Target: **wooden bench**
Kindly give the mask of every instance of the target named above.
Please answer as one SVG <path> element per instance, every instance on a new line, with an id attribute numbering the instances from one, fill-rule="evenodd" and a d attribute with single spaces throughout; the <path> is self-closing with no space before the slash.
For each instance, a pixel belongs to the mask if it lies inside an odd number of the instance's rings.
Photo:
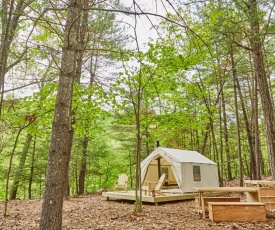
<path id="1" fill-rule="evenodd" d="M 246 186 L 255 186 L 257 187 L 259 191 L 258 193 L 259 197 L 259 201 L 266 204 L 266 209 L 275 209 L 275 181 L 257 180 L 244 180 L 245 187 Z"/>
<path id="2" fill-rule="evenodd" d="M 257 188 L 247 187 L 195 187 L 193 188 L 199 192 L 199 200 L 200 204 L 202 207 L 202 214 L 204 219 L 205 217 L 205 213 L 204 202 L 202 202 L 203 200 L 206 195 L 205 193 L 217 192 L 220 193 L 234 193 L 245 192 L 246 194 L 247 202 L 259 202 L 258 190 Z"/>
<path id="3" fill-rule="evenodd" d="M 262 187 L 266 187 L 275 186 L 275 181 L 258 180 L 244 180 L 244 185 L 247 186 L 251 185 L 255 185 L 258 187 L 256 188 Z"/>
<path id="4" fill-rule="evenodd" d="M 204 206 L 205 212 L 208 212 L 208 202 L 240 202 L 240 197 L 203 197 Z M 196 197 L 195 200 L 196 208 L 201 214 L 202 212 L 202 204 L 200 204 L 199 199 L 199 197 Z"/>
<path id="5" fill-rule="evenodd" d="M 259 189 L 259 198 L 260 202 L 265 203 L 266 205 L 266 209 L 275 209 L 275 188 L 271 188 L 261 187 Z"/>
<path id="6" fill-rule="evenodd" d="M 230 221 L 235 222 L 256 221 L 266 221 L 266 212 L 265 205 L 264 203 L 256 202 L 208 202 L 209 218 L 214 222 L 228 222 Z"/>

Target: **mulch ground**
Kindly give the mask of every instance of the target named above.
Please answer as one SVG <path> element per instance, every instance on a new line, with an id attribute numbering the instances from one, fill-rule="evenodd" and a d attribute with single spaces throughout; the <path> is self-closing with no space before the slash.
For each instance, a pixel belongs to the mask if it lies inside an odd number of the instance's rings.
<path id="1" fill-rule="evenodd" d="M 118 200 L 111 200 L 107 201 L 106 198 L 99 195 L 91 195 L 87 196 L 75 197 L 64 202 L 63 221 L 63 229 L 92 230 L 120 230 L 124 229 L 131 230 L 139 229 L 137 230 L 167 229 L 171 230 L 182 229 L 207 229 L 211 230 L 238 229 L 252 229 L 256 230 L 275 229 L 275 211 L 268 211 L 267 216 L 267 222 L 229 222 L 213 223 L 208 219 L 204 220 L 201 215 L 195 211 L 195 204 L 194 200 L 175 202 L 161 203 L 157 206 L 150 204 L 143 204 L 143 211 L 139 213 L 133 212 L 134 203 Z M 38 229 L 42 202 L 39 198 L 34 200 L 19 200 L 9 201 L 8 207 L 9 217 L 3 218 L 4 203 L 0 201 L 0 229 L 7 230 L 11 229 L 22 230 L 27 230 Z"/>

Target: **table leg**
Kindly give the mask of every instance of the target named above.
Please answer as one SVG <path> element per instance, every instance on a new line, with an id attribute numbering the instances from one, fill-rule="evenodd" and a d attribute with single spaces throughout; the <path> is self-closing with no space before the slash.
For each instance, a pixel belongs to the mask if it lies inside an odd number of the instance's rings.
<path id="1" fill-rule="evenodd" d="M 203 192 L 200 192 L 200 199 L 202 210 L 203 219 L 205 219 L 205 207 L 204 203 Z"/>
<path id="2" fill-rule="evenodd" d="M 258 195 L 258 201 L 261 202 L 261 198 L 260 191 L 261 193 L 260 188 L 261 186 L 257 183 Z"/>
<path id="3" fill-rule="evenodd" d="M 258 193 L 259 191 L 255 192 L 246 192 L 247 200 L 247 202 L 259 202 L 259 197 Z"/>

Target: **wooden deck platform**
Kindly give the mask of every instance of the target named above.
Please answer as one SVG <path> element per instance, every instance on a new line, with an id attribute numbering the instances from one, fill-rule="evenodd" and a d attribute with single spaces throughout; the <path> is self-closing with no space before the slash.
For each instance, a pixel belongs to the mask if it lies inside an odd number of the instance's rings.
<path id="1" fill-rule="evenodd" d="M 198 197 L 198 193 L 194 193 L 176 194 L 166 193 L 166 195 L 158 195 L 155 197 L 150 196 L 142 194 L 142 201 L 145 202 L 157 204 L 161 202 L 167 202 L 184 200 L 188 200 L 193 199 L 196 197 Z M 135 200 L 135 192 L 133 191 L 124 192 L 120 191 L 122 192 L 104 192 L 103 191 L 102 196 L 107 198 L 107 199 L 111 198 L 127 200 Z"/>

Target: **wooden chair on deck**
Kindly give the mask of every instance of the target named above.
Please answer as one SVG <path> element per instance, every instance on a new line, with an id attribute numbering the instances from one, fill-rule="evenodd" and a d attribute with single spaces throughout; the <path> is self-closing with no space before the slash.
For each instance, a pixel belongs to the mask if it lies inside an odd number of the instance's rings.
<path id="1" fill-rule="evenodd" d="M 128 192 L 127 185 L 128 180 L 128 176 L 125 174 L 121 174 L 118 179 L 118 181 L 115 181 L 114 184 L 114 191 L 119 191 L 119 189 L 121 189 Z"/>
<path id="2" fill-rule="evenodd" d="M 165 194 L 161 192 L 161 188 L 164 182 L 165 178 L 165 173 L 160 177 L 158 182 L 146 181 L 145 180 L 143 187 L 142 185 L 142 190 L 145 191 L 145 195 L 147 194 L 147 190 L 150 196 L 150 191 L 151 193 L 153 189 L 154 190 L 156 194 L 162 195 L 166 195 Z M 155 183 L 155 187 L 154 185 Z"/>

